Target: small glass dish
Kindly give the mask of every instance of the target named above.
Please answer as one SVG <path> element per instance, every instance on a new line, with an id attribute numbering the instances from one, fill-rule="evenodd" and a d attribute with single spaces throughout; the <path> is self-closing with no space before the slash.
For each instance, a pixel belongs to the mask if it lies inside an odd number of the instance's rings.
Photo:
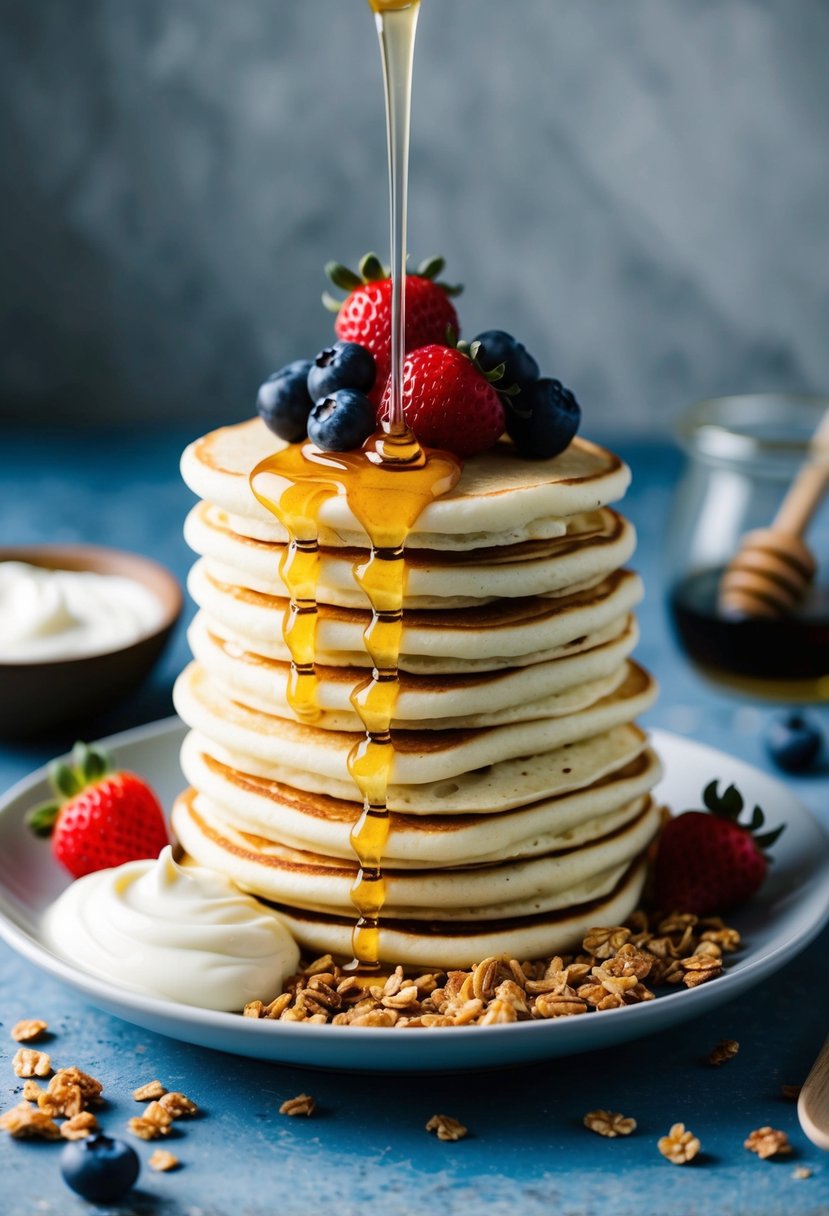
<path id="1" fill-rule="evenodd" d="M 77 720 L 79 724 L 110 709 L 138 687 L 157 662 L 183 609 L 183 596 L 177 580 L 164 566 L 140 555 L 99 546 L 71 545 L 9 546 L 0 548 L 0 562 L 15 561 L 52 570 L 82 571 L 119 576 L 140 584 L 158 601 L 159 611 L 156 620 L 127 644 L 69 658 L 0 660 L 0 740 L 28 739 Z"/>
<path id="2" fill-rule="evenodd" d="M 675 493 L 667 537 L 668 610 L 679 644 L 701 674 L 725 688 L 762 699 L 787 703 L 829 700 L 829 494 L 821 501 L 804 537 L 818 564 L 817 575 L 807 596 L 794 614 L 783 618 L 736 618 L 720 612 L 716 600 L 724 567 L 735 556 L 747 531 L 769 527 L 795 476 L 806 463 L 829 466 L 829 452 L 811 440 L 829 410 L 829 398 L 776 394 L 712 398 L 695 405 L 680 419 L 679 438 L 686 455 L 686 467 Z"/>

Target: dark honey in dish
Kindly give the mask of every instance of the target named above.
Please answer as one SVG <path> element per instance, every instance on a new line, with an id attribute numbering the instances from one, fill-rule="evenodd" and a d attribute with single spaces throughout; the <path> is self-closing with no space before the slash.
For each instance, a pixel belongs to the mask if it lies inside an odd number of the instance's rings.
<path id="1" fill-rule="evenodd" d="M 723 568 L 714 568 L 690 575 L 675 586 L 669 597 L 670 615 L 681 646 L 706 675 L 719 682 L 768 698 L 811 700 L 829 700 L 829 589 L 815 587 L 797 614 L 782 619 L 727 617 L 717 610 L 717 595 Z"/>

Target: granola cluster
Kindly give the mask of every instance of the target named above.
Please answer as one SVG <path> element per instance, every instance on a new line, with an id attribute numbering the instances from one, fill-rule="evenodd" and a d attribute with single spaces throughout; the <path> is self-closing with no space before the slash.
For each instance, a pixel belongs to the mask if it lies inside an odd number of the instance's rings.
<path id="1" fill-rule="evenodd" d="M 244 1007 L 246 1017 L 297 1022 L 374 1027 L 436 1027 L 496 1024 L 563 1017 L 616 1008 L 654 999 L 656 986 L 681 985 L 691 988 L 717 977 L 723 969 L 723 957 L 740 947 L 740 934 L 717 917 L 701 918 L 689 913 L 650 917 L 643 912 L 635 912 L 625 925 L 590 929 L 579 953 L 523 963 L 505 956 L 486 958 L 469 970 L 436 971 L 408 977 L 399 965 L 385 981 L 374 984 L 343 970 L 329 954 L 310 963 L 288 981 L 285 991 L 269 1002 L 254 1000 Z"/>
<path id="2" fill-rule="evenodd" d="M 23 1081 L 21 1102 L 0 1115 L 0 1129 L 17 1139 L 34 1138 L 49 1140 L 80 1140 L 99 1131 L 99 1124 L 94 1109 L 103 1105 L 103 1087 L 100 1081 L 75 1066 L 53 1070 L 50 1056 L 36 1047 L 19 1047 L 12 1060 L 14 1074 Z M 129 1120 L 128 1129 L 141 1139 L 152 1140 L 168 1134 L 175 1120 L 197 1114 L 198 1106 L 180 1091 L 169 1092 L 159 1080 L 153 1080 L 133 1090 L 135 1101 L 148 1103 L 142 1114 Z M 29 1043 L 41 1038 L 47 1029 L 47 1023 L 36 1018 L 17 1023 L 11 1030 L 11 1038 L 17 1043 Z M 175 1169 L 181 1162 L 171 1153 L 158 1148 L 148 1160 L 149 1167 L 160 1172 Z M 45 1087 L 38 1082 L 48 1077 L 49 1081 Z"/>

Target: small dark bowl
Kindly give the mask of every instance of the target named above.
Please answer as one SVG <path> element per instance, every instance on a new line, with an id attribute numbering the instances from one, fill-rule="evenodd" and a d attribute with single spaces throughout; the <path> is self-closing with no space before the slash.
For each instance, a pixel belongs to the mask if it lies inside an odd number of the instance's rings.
<path id="1" fill-rule="evenodd" d="M 162 611 L 160 622 L 123 648 L 62 660 L 0 662 L 0 738 L 6 740 L 29 738 L 75 720 L 81 722 L 113 708 L 144 680 L 160 656 L 183 607 L 182 592 L 175 578 L 165 567 L 143 556 L 95 545 L 0 546 L 0 562 L 12 560 L 51 569 L 94 572 L 130 578 L 146 587 L 159 601 Z"/>

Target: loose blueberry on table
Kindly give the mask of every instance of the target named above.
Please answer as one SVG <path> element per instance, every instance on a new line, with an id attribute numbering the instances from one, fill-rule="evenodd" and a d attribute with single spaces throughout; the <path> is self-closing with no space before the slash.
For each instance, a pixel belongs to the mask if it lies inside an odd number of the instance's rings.
<path id="1" fill-rule="evenodd" d="M 775 717 L 770 723 L 766 732 L 765 743 L 768 754 L 773 763 L 786 772 L 795 773 L 808 771 L 814 764 L 823 749 L 823 734 L 819 725 L 813 717 L 802 711 L 791 711 L 783 715 Z"/>
<path id="2" fill-rule="evenodd" d="M 136 1182 L 140 1169 L 140 1161 L 134 1149 L 122 1141 L 99 1133 L 83 1139 L 67 1143 L 61 1153 L 60 1164 L 61 1173 L 66 1183 L 70 1188 L 89 1202 L 98 1203 L 112 1202 L 122 1197 Z"/>

